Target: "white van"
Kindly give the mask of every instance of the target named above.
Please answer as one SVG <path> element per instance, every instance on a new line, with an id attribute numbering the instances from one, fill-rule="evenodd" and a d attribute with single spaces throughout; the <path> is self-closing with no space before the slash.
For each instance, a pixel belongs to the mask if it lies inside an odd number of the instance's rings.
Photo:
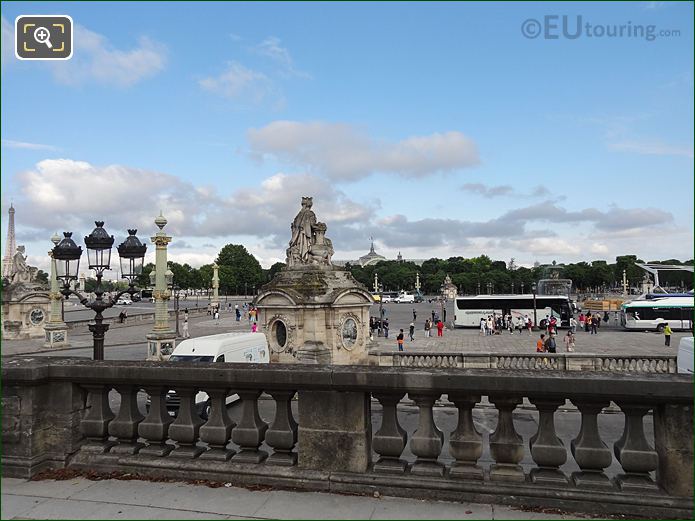
<path id="1" fill-rule="evenodd" d="M 269 363 L 269 349 L 265 333 L 256 333 L 232 332 L 187 339 L 178 344 L 167 360 L 171 362 L 211 362 L 246 363 Z M 198 392 L 195 399 L 196 411 L 204 420 L 209 416 L 210 400 L 206 392 Z M 167 395 L 166 400 L 167 409 L 171 415 L 176 412 L 180 404 L 180 399 L 172 389 Z M 238 400 L 238 395 L 234 394 L 227 397 L 228 404 Z"/>
<path id="2" fill-rule="evenodd" d="M 686 336 L 680 340 L 677 358 L 677 373 L 693 374 L 694 370 L 693 368 L 694 364 L 694 338 L 691 336 Z"/>
<path id="3" fill-rule="evenodd" d="M 401 303 L 415 303 L 415 296 L 414 294 L 403 291 L 397 297 L 394 301 L 394 302 Z"/>

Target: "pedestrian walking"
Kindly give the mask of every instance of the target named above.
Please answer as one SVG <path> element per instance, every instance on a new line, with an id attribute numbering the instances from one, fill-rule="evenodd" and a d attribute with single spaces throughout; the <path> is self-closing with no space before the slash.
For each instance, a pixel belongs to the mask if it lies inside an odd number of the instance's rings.
<path id="1" fill-rule="evenodd" d="M 567 352 L 573 352 L 575 346 L 574 335 L 571 329 L 567 331 L 567 333 L 563 339 L 564 345 L 565 343 L 565 348 Z"/>
<path id="2" fill-rule="evenodd" d="M 417 318 L 417 314 L 415 309 L 414 307 L 412 311 L 413 315 L 413 322 L 415 322 Z"/>
<path id="3" fill-rule="evenodd" d="M 569 331 L 573 334 L 575 333 L 577 325 L 577 322 L 574 317 L 571 317 L 569 323 L 570 328 Z"/>
<path id="4" fill-rule="evenodd" d="M 397 341 L 398 351 L 403 351 L 404 335 L 404 330 L 400 328 L 400 332 L 397 337 Z"/>
<path id="5" fill-rule="evenodd" d="M 599 319 L 598 315 L 593 315 L 591 319 L 591 334 L 597 334 L 597 330 L 600 323 L 600 319 Z"/>
<path id="6" fill-rule="evenodd" d="M 671 338 L 672 330 L 669 324 L 667 323 L 663 329 L 665 341 L 665 346 L 669 347 Z"/>
<path id="7" fill-rule="evenodd" d="M 579 325 L 580 329 L 584 329 L 585 323 L 585 316 L 583 312 L 579 314 Z"/>
<path id="8" fill-rule="evenodd" d="M 545 351 L 549 353 L 556 353 L 556 344 L 555 335 L 551 333 L 550 333 L 548 337 L 545 342 Z"/>
<path id="9" fill-rule="evenodd" d="M 253 322 L 251 328 L 252 333 L 256 333 L 258 327 L 256 322 Z"/>
<path id="10" fill-rule="evenodd" d="M 434 308 L 431 312 L 431 317 L 432 323 L 435 323 L 435 313 Z"/>
<path id="11" fill-rule="evenodd" d="M 184 315 L 184 318 L 182 330 L 182 334 L 183 338 L 188 338 L 190 337 L 189 330 L 189 326 L 188 317 Z"/>
<path id="12" fill-rule="evenodd" d="M 487 324 L 486 320 L 482 317 L 481 316 L 480 323 L 480 329 L 479 336 L 486 336 L 487 334 Z"/>
<path id="13" fill-rule="evenodd" d="M 241 312 L 238 307 L 235 310 L 235 317 L 237 322 L 239 322 L 241 317 Z"/>
<path id="14" fill-rule="evenodd" d="M 444 324 L 442 321 L 438 321 L 437 326 L 437 336 L 439 337 L 443 337 L 443 334 Z"/>
<path id="15" fill-rule="evenodd" d="M 411 343 L 413 340 L 414 342 L 414 336 L 415 326 L 414 322 L 411 322 L 409 326 L 409 335 Z"/>
<path id="16" fill-rule="evenodd" d="M 428 338 L 430 337 L 431 327 L 431 323 L 428 317 L 425 322 L 424 329 L 425 333 L 425 337 Z"/>
<path id="17" fill-rule="evenodd" d="M 384 319 L 383 323 L 382 328 L 384 332 L 384 338 L 388 338 L 389 328 L 389 323 L 388 319 Z"/>
<path id="18" fill-rule="evenodd" d="M 532 330 L 533 324 L 530 318 L 531 317 L 526 317 L 526 327 L 528 331 L 528 335 L 531 336 L 532 334 Z"/>
<path id="19" fill-rule="evenodd" d="M 219 325 L 219 309 L 217 308 L 215 308 L 213 317 L 216 323 L 216 325 Z"/>

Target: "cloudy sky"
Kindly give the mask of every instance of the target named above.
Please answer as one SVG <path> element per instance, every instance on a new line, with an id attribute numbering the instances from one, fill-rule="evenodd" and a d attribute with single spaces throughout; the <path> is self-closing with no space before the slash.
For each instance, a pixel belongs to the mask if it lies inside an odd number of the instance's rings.
<path id="1" fill-rule="evenodd" d="M 620 254 L 636 254 L 646 260 L 693 257 L 693 3 L 657 2 L 565 4 L 341 3 L 72 3 L 11 2 L 2 7 L 2 233 L 4 241 L 8 206 L 15 202 L 18 243 L 26 245 L 32 264 L 44 267 L 52 233 L 70 230 L 82 238 L 100 218 L 120 242 L 127 227 L 137 227 L 142 238 L 154 233 L 153 219 L 162 209 L 174 239 L 169 258 L 195 265 L 211 262 L 224 243 L 243 243 L 266 267 L 283 258 L 291 222 L 304 195 L 313 196 L 318 219 L 326 223 L 339 260 L 364 255 L 373 235 L 377 251 L 393 259 L 399 251 L 407 258 L 487 255 L 527 266 L 537 262 L 613 259 Z M 74 58 L 64 62 L 19 62 L 13 55 L 14 20 L 18 14 L 71 14 L 75 25 Z M 530 19 L 542 21 L 549 37 L 526 38 L 522 32 Z M 602 38 L 596 29 L 622 26 L 636 34 Z M 563 14 L 572 37 L 579 16 L 584 32 L 571 39 L 562 34 Z"/>

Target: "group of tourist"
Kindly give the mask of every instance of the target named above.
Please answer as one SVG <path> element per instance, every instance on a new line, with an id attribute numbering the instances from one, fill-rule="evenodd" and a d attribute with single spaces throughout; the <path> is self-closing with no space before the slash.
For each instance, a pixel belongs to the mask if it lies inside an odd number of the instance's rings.
<path id="1" fill-rule="evenodd" d="M 533 324 L 532 320 L 527 315 L 523 317 L 519 316 L 515 319 L 510 313 L 502 315 L 493 314 L 486 317 L 481 317 L 480 322 L 480 329 L 479 336 L 488 336 L 501 334 L 502 331 L 507 330 L 512 336 L 516 330 L 520 334 L 526 328 L 530 337 Z"/>
<path id="2" fill-rule="evenodd" d="M 536 343 L 536 351 L 540 353 L 557 353 L 556 333 L 541 333 L 539 338 Z M 565 344 L 565 350 L 572 353 L 575 349 L 575 333 L 569 328 L 563 339 L 563 343 Z"/>
<path id="3" fill-rule="evenodd" d="M 602 320 L 598 313 L 593 314 L 589 311 L 586 315 L 582 312 L 578 317 L 579 323 L 580 328 L 586 332 L 590 332 L 590 334 L 598 334 L 598 330 L 600 326 Z M 606 310 L 603 317 L 603 322 L 607 323 L 609 320 L 609 316 Z"/>

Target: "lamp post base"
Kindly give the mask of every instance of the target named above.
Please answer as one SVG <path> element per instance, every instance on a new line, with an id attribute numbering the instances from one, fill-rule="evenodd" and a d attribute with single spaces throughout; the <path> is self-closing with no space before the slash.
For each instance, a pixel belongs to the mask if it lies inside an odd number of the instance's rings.
<path id="1" fill-rule="evenodd" d="M 68 338 L 68 326 L 62 322 L 52 323 L 48 322 L 44 327 L 45 337 L 44 347 L 59 348 L 69 347 Z"/>
<path id="2" fill-rule="evenodd" d="M 160 361 L 171 355 L 176 345 L 176 334 L 173 330 L 160 333 L 151 333 L 146 336 L 148 344 L 148 353 L 147 360 Z"/>

